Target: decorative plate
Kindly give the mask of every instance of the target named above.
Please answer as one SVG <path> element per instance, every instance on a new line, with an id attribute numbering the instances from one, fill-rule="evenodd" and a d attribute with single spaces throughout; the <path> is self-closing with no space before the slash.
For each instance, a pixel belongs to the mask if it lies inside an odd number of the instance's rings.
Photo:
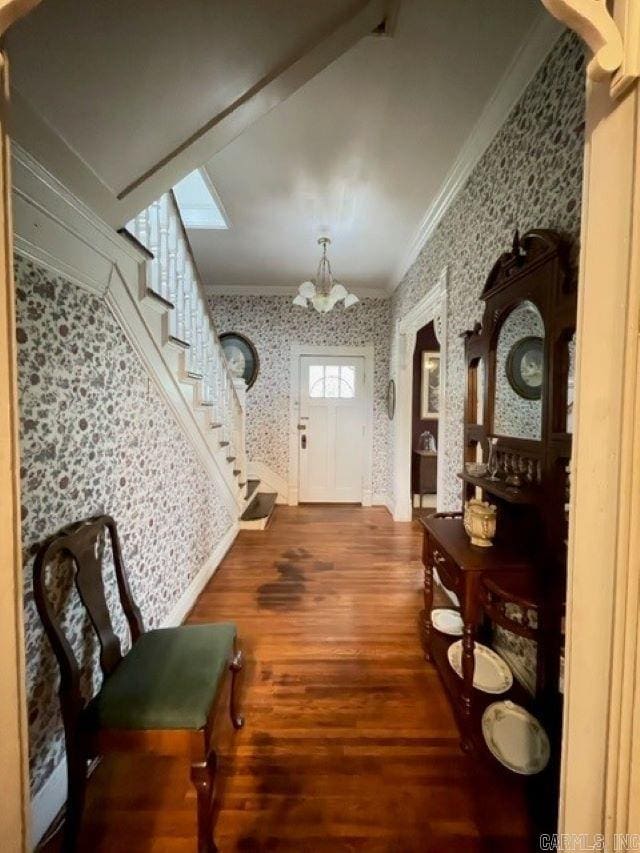
<path id="1" fill-rule="evenodd" d="M 458 611 L 450 608 L 434 608 L 431 613 L 431 617 L 432 625 L 441 633 L 451 636 L 462 636 L 463 630 L 463 623 Z"/>
<path id="2" fill-rule="evenodd" d="M 248 338 L 240 333 L 230 332 L 218 335 L 231 373 L 236 377 L 244 379 L 248 390 L 255 383 L 259 370 L 259 358 L 256 348 Z"/>
<path id="3" fill-rule="evenodd" d="M 483 692 L 493 694 L 501 694 L 510 689 L 513 683 L 513 675 L 505 661 L 491 649 L 484 645 L 476 642 L 474 652 L 475 662 L 473 686 Z M 449 663 L 458 676 L 462 679 L 462 639 L 450 645 L 447 652 Z"/>
<path id="4" fill-rule="evenodd" d="M 387 393 L 387 412 L 389 420 L 393 420 L 395 412 L 396 396 L 395 383 L 393 379 L 390 379 L 388 384 Z"/>
<path id="5" fill-rule="evenodd" d="M 527 336 L 517 341 L 511 348 L 508 355 L 505 367 L 508 380 L 514 391 L 521 397 L 531 400 L 540 400 L 542 393 L 544 365 L 543 338 L 535 336 Z"/>
<path id="6" fill-rule="evenodd" d="M 482 719 L 482 729 L 484 738 L 489 750 L 498 761 L 513 772 L 524 775 L 531 775 L 541 772 L 547 765 L 550 755 L 550 746 L 548 737 L 538 720 L 522 707 L 508 700 L 493 703 L 485 709 Z"/>

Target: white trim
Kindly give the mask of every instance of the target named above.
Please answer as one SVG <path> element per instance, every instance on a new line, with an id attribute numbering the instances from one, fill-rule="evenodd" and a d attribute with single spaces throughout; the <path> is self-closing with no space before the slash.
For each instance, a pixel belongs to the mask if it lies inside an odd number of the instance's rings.
<path id="1" fill-rule="evenodd" d="M 393 491 L 394 499 L 392 513 L 395 521 L 410 521 L 412 516 L 411 474 L 413 379 L 413 357 L 417 333 L 422 327 L 439 317 L 441 329 L 440 350 L 440 386 L 441 408 L 439 423 L 437 467 L 437 511 L 443 510 L 444 482 L 444 449 L 446 438 L 446 405 L 448 281 L 448 267 L 444 267 L 435 286 L 397 323 L 393 341 L 391 371 L 396 383 L 396 415 L 393 424 L 393 456 L 394 464 Z"/>
<path id="2" fill-rule="evenodd" d="M 210 556 L 196 575 L 180 598 L 174 605 L 162 621 L 162 627 L 175 627 L 181 625 L 193 607 L 205 587 L 214 574 L 234 542 L 239 530 L 239 523 L 235 521 L 214 548 Z"/>
<path id="3" fill-rule="evenodd" d="M 248 461 L 248 478 L 260 480 L 259 492 L 276 492 L 278 496 L 277 501 L 278 504 L 288 504 L 289 485 L 286 479 L 274 471 L 262 461 Z"/>
<path id="4" fill-rule="evenodd" d="M 212 296 L 221 295 L 241 295 L 266 297 L 287 295 L 292 297 L 297 294 L 299 285 L 304 281 L 302 276 L 297 284 L 266 283 L 262 284 L 205 284 L 204 288 L 207 294 Z M 348 285 L 349 291 L 355 293 L 360 299 L 373 298 L 387 298 L 389 294 L 385 287 L 371 287 L 365 286 L 361 287 Z"/>
<path id="5" fill-rule="evenodd" d="M 374 346 L 370 344 L 361 347 L 353 346 L 315 346 L 295 343 L 291 345 L 290 362 L 290 406 L 289 429 L 289 488 L 288 503 L 292 506 L 298 505 L 299 483 L 299 469 L 298 446 L 299 431 L 297 430 L 299 401 L 300 371 L 300 358 L 307 355 L 364 357 L 365 424 L 362 502 L 362 506 L 371 506 L 373 498 L 373 408 Z"/>
<path id="6" fill-rule="evenodd" d="M 390 497 L 387 493 L 375 493 L 374 491 L 372 498 L 372 506 L 384 506 L 388 510 L 391 515 L 393 515 L 393 503 Z"/>
<path id="7" fill-rule="evenodd" d="M 54 769 L 43 786 L 31 800 L 31 849 L 35 847 L 47 831 L 65 803 L 67 792 L 67 777 L 66 756 Z M 208 558 L 183 594 L 162 621 L 161 627 L 174 627 L 180 625 L 193 607 L 202 591 L 217 569 L 235 540 L 239 527 L 236 521 L 216 545 Z"/>
<path id="8" fill-rule="evenodd" d="M 535 22 L 502 77 L 458 155 L 435 199 L 432 201 L 388 284 L 387 293 L 392 292 L 402 280 L 435 230 L 445 213 L 460 191 L 483 155 L 507 119 L 509 115 L 563 31 L 563 27 L 542 9 Z"/>

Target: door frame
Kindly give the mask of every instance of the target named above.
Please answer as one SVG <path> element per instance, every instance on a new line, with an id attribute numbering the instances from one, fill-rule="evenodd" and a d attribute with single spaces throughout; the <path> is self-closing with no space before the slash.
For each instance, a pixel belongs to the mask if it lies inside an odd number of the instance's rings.
<path id="1" fill-rule="evenodd" d="M 412 521 L 413 503 L 411 491 L 412 415 L 413 401 L 413 358 L 418 331 L 433 320 L 437 340 L 440 346 L 440 412 L 438 428 L 437 481 L 437 511 L 446 509 L 443 504 L 445 464 L 442 449 L 445 445 L 447 432 L 446 388 L 447 373 L 448 266 L 444 266 L 436 283 L 420 301 L 397 322 L 392 345 L 391 374 L 396 384 L 396 407 L 395 420 L 392 424 L 392 438 L 394 462 L 393 503 L 393 521 Z"/>
<path id="2" fill-rule="evenodd" d="M 365 426 L 362 489 L 362 506 L 371 506 L 373 501 L 373 411 L 374 347 L 371 343 L 363 346 L 337 346 L 309 345 L 292 343 L 290 353 L 290 404 L 289 427 L 289 462 L 288 505 L 293 506 L 298 505 L 299 486 L 299 432 L 297 428 L 299 417 L 300 358 L 304 356 L 337 357 L 344 355 L 348 357 L 362 357 L 364 361 L 363 387 L 365 396 L 364 407 Z"/>

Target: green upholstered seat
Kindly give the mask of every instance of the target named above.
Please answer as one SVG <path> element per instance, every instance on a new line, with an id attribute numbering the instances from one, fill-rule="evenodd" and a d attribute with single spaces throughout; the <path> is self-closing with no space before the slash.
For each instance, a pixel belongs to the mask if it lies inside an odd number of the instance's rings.
<path id="1" fill-rule="evenodd" d="M 216 623 L 152 630 L 141 635 L 113 673 L 106 679 L 100 691 L 90 704 L 88 710 L 92 724 L 103 728 L 147 730 L 158 729 L 200 729 L 205 725 L 224 672 L 232 657 L 236 629 L 234 623 Z"/>

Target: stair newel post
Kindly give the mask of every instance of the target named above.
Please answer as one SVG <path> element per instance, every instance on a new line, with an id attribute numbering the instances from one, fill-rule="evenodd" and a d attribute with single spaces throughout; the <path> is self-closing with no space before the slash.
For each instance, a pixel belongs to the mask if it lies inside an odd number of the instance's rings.
<path id="1" fill-rule="evenodd" d="M 197 287 L 194 287 L 192 302 L 191 306 L 192 310 L 192 344 L 190 352 L 192 359 L 192 364 L 191 369 L 196 373 L 201 373 L 201 348 L 200 299 Z"/>
<path id="2" fill-rule="evenodd" d="M 245 417 L 246 409 L 246 382 L 240 377 L 236 377 L 233 380 L 234 391 L 233 399 L 236 424 L 235 425 L 234 446 L 236 451 L 237 461 L 237 468 L 241 470 L 240 478 L 240 482 L 247 482 L 246 432 L 246 421 Z"/>
<path id="3" fill-rule="evenodd" d="M 134 236 L 145 246 L 149 246 L 150 242 L 149 228 L 150 208 L 146 208 L 139 212 L 134 221 Z"/>
<path id="4" fill-rule="evenodd" d="M 158 291 L 163 298 L 168 299 L 168 277 L 169 255 L 169 199 L 168 194 L 164 194 L 159 201 L 159 240 L 158 255 L 160 282 L 160 287 Z"/>

